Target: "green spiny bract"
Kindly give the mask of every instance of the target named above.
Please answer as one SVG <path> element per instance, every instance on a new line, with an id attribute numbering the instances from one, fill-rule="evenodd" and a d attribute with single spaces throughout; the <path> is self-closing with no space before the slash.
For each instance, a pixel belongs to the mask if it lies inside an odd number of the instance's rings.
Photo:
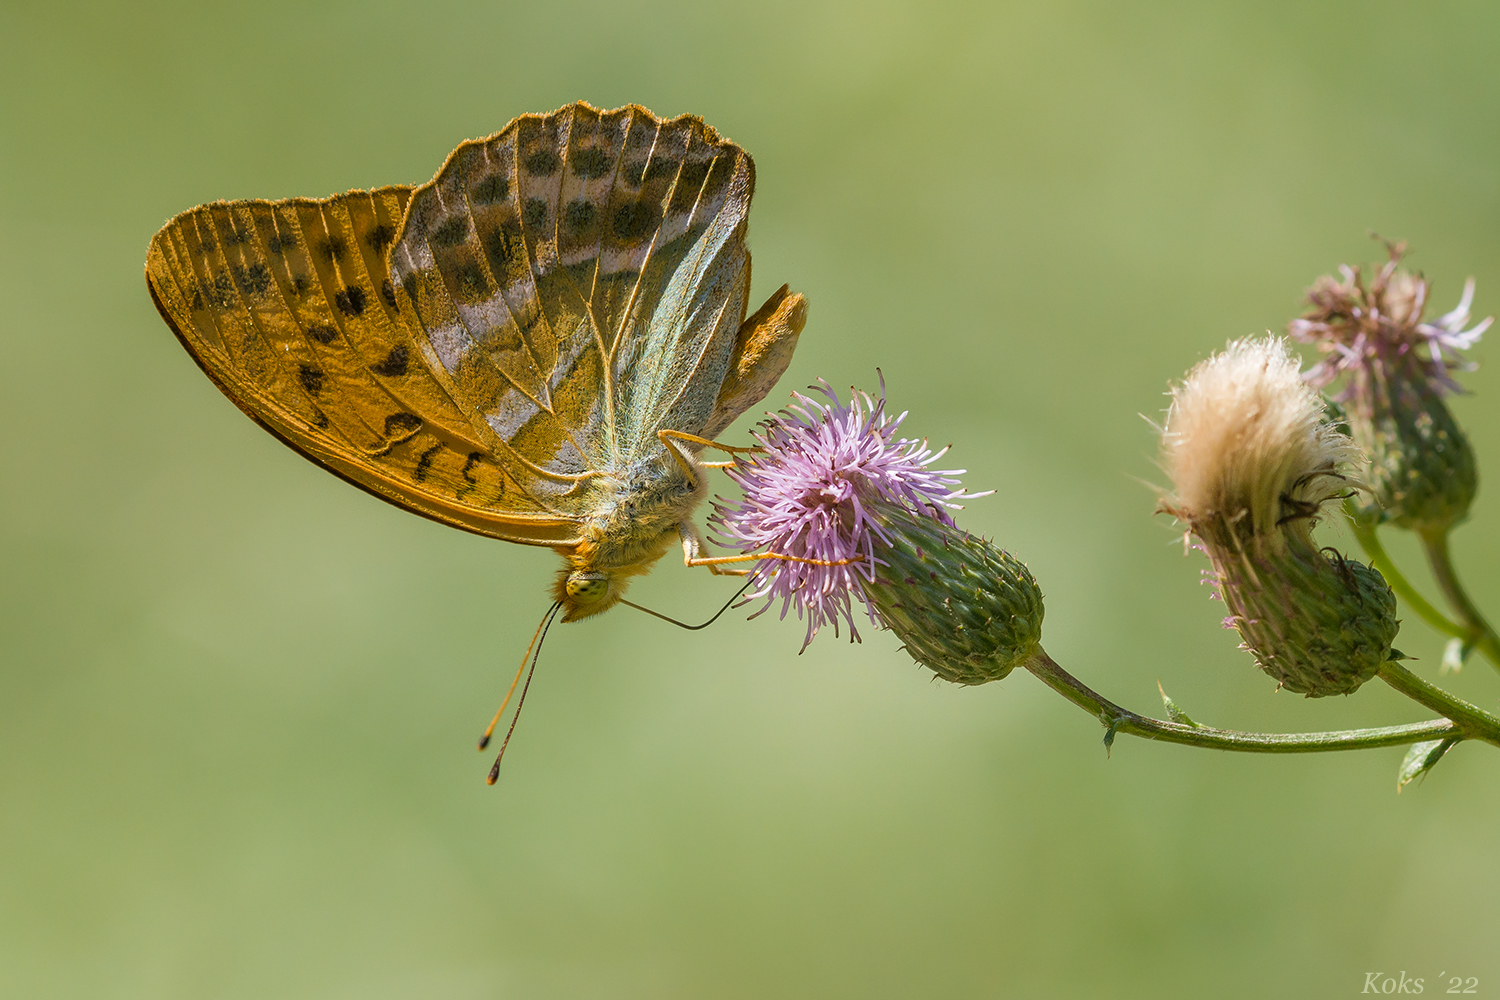
<path id="1" fill-rule="evenodd" d="M 865 596 L 886 625 L 900 637 L 912 658 L 947 681 L 970 685 L 1001 679 L 1032 656 L 1038 647 L 1044 610 L 1041 591 L 1024 564 L 976 535 L 895 505 L 878 504 L 873 515 L 892 543 L 878 548 L 875 580 L 864 584 Z"/>
<path id="2" fill-rule="evenodd" d="M 1394 595 L 1378 571 L 1329 549 L 1319 550 L 1308 537 L 1295 533 L 1282 539 L 1244 539 L 1206 546 L 1213 561 L 1220 594 L 1232 615 L 1225 621 L 1237 630 L 1260 668 L 1289 690 L 1311 697 L 1351 693 L 1372 677 L 1392 655 L 1391 646 L 1399 629 Z"/>
<path id="3" fill-rule="evenodd" d="M 1371 459 L 1367 478 L 1378 513 L 1370 511 L 1366 514 L 1412 531 L 1446 530 L 1466 517 L 1477 490 L 1478 474 L 1474 451 L 1437 390 L 1422 376 L 1394 378 L 1379 369 L 1355 372 L 1354 389 L 1347 406 L 1349 425 L 1354 439 Z"/>

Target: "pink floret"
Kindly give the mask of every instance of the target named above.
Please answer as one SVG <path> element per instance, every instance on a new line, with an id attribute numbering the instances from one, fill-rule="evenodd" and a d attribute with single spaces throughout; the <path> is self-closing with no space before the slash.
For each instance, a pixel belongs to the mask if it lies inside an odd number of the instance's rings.
<path id="1" fill-rule="evenodd" d="M 739 460 L 726 472 L 745 493 L 739 501 L 716 500 L 710 521 L 718 544 L 748 552 L 767 552 L 842 563 L 831 567 L 769 558 L 758 564 L 747 601 L 765 598 L 765 604 L 751 616 L 761 614 L 780 599 L 782 618 L 793 608 L 808 624 L 803 650 L 825 623 L 847 622 L 852 641 L 858 641 L 850 595 L 863 599 L 862 581 L 873 580 L 879 547 L 890 543 L 889 535 L 872 516 L 871 502 L 898 505 L 952 524 L 946 509 L 959 509 L 954 499 L 973 495 L 956 488 L 963 470 L 934 471 L 926 467 L 947 452 L 928 449 L 926 441 L 894 437 L 906 413 L 892 419 L 886 415 L 883 387 L 879 401 L 856 389 L 846 406 L 825 383 L 820 390 L 827 402 L 794 392 L 794 404 L 772 417 L 752 435 L 764 451 Z M 875 625 L 880 623 L 867 603 L 866 611 Z"/>

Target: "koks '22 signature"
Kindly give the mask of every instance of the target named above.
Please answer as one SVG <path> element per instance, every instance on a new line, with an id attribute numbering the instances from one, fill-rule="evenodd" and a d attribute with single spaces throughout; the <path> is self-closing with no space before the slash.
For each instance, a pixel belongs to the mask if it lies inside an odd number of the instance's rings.
<path id="1" fill-rule="evenodd" d="M 1420 994 L 1424 992 L 1424 978 L 1409 978 L 1404 970 L 1394 976 L 1383 972 L 1374 972 L 1366 973 L 1364 988 L 1361 992 L 1365 994 Z M 1478 977 L 1448 977 L 1445 970 L 1437 976 L 1439 985 L 1446 981 L 1449 987 L 1445 992 L 1449 994 L 1478 994 Z"/>

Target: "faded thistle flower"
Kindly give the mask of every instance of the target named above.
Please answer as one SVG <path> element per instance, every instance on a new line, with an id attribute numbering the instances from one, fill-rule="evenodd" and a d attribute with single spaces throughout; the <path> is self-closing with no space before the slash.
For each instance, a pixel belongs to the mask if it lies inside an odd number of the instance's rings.
<path id="1" fill-rule="evenodd" d="M 1395 598 L 1378 571 L 1316 544 L 1310 533 L 1324 504 L 1364 486 L 1344 470 L 1360 458 L 1357 446 L 1325 420 L 1323 400 L 1299 375 L 1299 365 L 1281 338 L 1235 340 L 1222 352 L 1197 365 L 1174 389 L 1162 434 L 1162 463 L 1174 485 L 1160 508 L 1187 523 L 1211 561 L 1218 593 L 1231 612 L 1224 625 L 1235 628 L 1261 668 L 1288 689 L 1311 697 L 1352 692 L 1389 659 L 1397 627 Z"/>
<path id="2" fill-rule="evenodd" d="M 1300 341 L 1316 345 L 1327 356 L 1307 374 L 1311 384 L 1322 389 L 1343 374 L 1349 377 L 1335 399 L 1343 404 L 1354 440 L 1369 454 L 1372 464 L 1369 476 L 1373 504 L 1366 508 L 1365 516 L 1414 530 L 1443 532 L 1466 516 L 1477 487 L 1477 464 L 1470 444 L 1442 399 L 1445 393 L 1463 391 L 1449 372 L 1470 367 L 1457 353 L 1472 346 L 1491 323 L 1489 317 L 1467 331 L 1475 283 L 1470 279 L 1456 308 L 1432 322 L 1423 322 L 1429 287 L 1427 280 L 1398 267 L 1405 245 L 1388 243 L 1390 258 L 1366 285 L 1360 269 L 1342 265 L 1340 280 L 1324 275 L 1308 290 L 1309 312 L 1289 324 L 1289 332 Z"/>
<path id="3" fill-rule="evenodd" d="M 792 609 L 808 623 L 804 649 L 823 625 L 844 621 L 857 641 L 852 600 L 862 601 L 871 622 L 894 630 L 915 660 L 949 680 L 970 685 L 1001 678 L 1034 652 L 1039 638 L 1042 613 L 1041 594 L 1025 566 L 983 540 L 957 528 L 949 514 L 967 494 L 957 487 L 962 470 L 934 471 L 928 467 L 946 452 L 929 450 L 926 441 L 895 437 L 906 414 L 893 418 L 886 415 L 883 388 L 879 401 L 855 390 L 846 406 L 825 384 L 822 400 L 794 393 L 794 404 L 763 423 L 754 436 L 762 451 L 739 460 L 727 473 L 744 491 L 740 501 L 716 501 L 711 521 L 719 545 L 820 561 L 824 564 L 767 558 L 757 566 L 749 600 L 766 599 L 758 614 L 780 601 L 782 618 Z"/>

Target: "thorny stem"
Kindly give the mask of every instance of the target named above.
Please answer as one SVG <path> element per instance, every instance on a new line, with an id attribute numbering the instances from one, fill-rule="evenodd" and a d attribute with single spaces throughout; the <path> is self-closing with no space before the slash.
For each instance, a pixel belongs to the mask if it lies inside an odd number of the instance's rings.
<path id="1" fill-rule="evenodd" d="M 1454 638 L 1465 639 L 1469 638 L 1469 630 L 1450 619 L 1426 600 L 1413 586 L 1393 563 L 1380 540 L 1375 526 L 1360 519 L 1352 506 L 1346 502 L 1345 508 L 1351 528 L 1374 568 L 1380 572 L 1395 593 L 1421 618 L 1436 630 Z"/>
<path id="2" fill-rule="evenodd" d="M 1463 706 L 1464 725 L 1445 719 L 1400 726 L 1308 733 L 1252 733 L 1181 724 L 1138 715 L 1097 694 L 1058 665 L 1041 647 L 1025 665 L 1034 675 L 1076 705 L 1098 718 L 1106 727 L 1106 744 L 1119 732 L 1156 740 L 1215 749 L 1263 753 L 1302 753 L 1373 748 L 1472 735 L 1495 743 L 1500 736 L 1500 721 L 1444 693 L 1396 666 L 1419 686 L 1423 699 L 1387 677 L 1389 683 L 1430 707 L 1428 688 L 1442 696 L 1441 703 Z"/>
<path id="3" fill-rule="evenodd" d="M 1392 660 L 1381 664 L 1379 676 L 1395 689 L 1453 721 L 1464 734 L 1500 746 L 1500 719 L 1427 682 Z"/>
<path id="4" fill-rule="evenodd" d="M 1500 670 L 1500 638 L 1472 602 L 1458 579 L 1450 558 L 1447 529 L 1420 532 L 1430 565 L 1440 588 L 1466 627 L 1455 634 L 1471 646 L 1479 650 Z"/>

